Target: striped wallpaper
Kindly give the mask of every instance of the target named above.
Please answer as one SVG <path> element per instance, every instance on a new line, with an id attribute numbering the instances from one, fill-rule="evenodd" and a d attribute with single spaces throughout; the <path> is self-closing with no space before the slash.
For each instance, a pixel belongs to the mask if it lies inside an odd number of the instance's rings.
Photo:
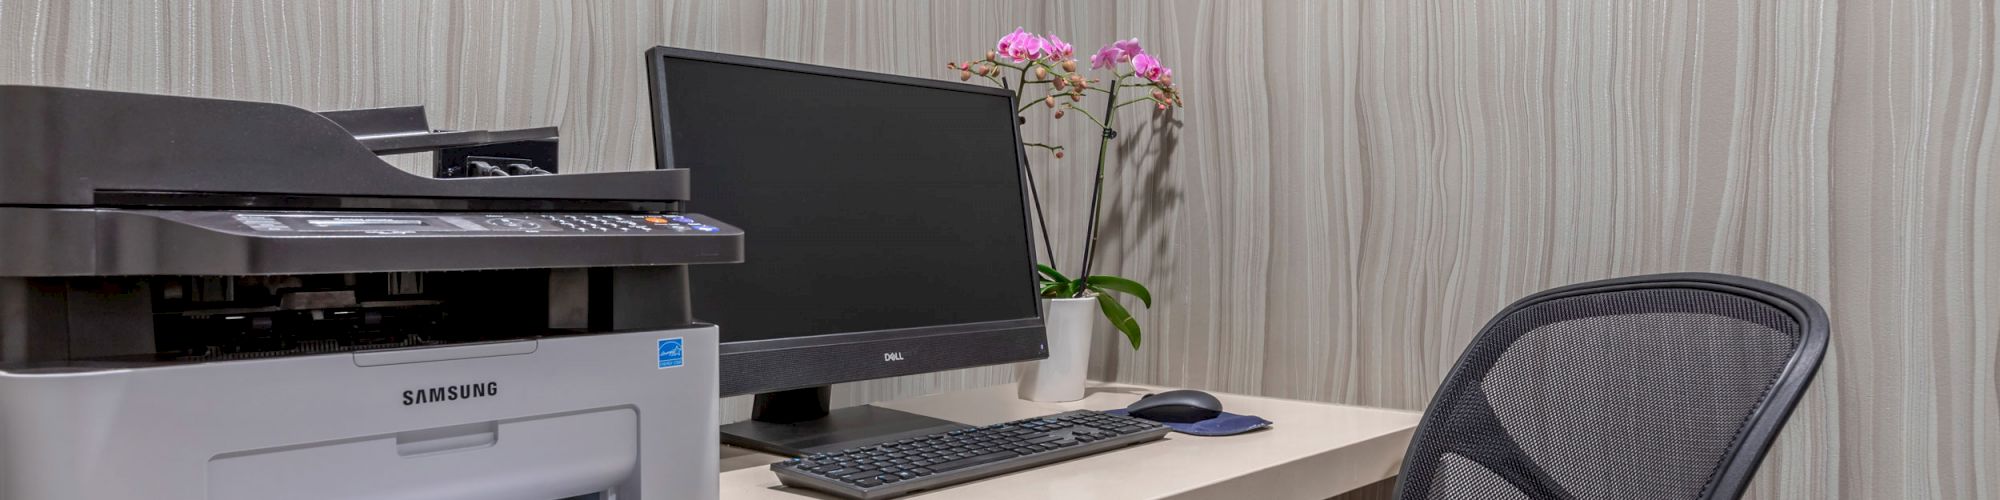
<path id="1" fill-rule="evenodd" d="M 1553 1 L 1491 0 L 1262 1 L 642 2 L 349 2 L 0 0 L 0 81 L 278 101 L 319 110 L 426 103 L 441 126 L 563 126 L 566 169 L 648 169 L 652 161 L 641 51 L 662 44 L 930 77 L 949 77 L 941 63 L 982 53 L 1014 26 L 1059 33 L 1086 51 L 1116 37 L 1137 37 L 1175 69 L 1189 106 L 1161 117 L 1133 107 L 1119 120 L 1135 124 L 1115 146 L 1105 239 L 1108 269 L 1152 284 L 1160 301 L 1139 314 L 1148 342 L 1134 353 L 1103 329 L 1093 370 L 1100 378 L 1358 404 L 1420 409 L 1478 326 L 1511 299 L 1548 287 L 1611 276 L 1694 269 L 1748 275 L 1788 285 L 1821 299 L 1835 320 L 1833 353 L 1753 487 L 1756 498 L 2000 498 L 2000 195 L 2000 7 L 1979 0 Z M 1067 160 L 1032 154 L 1064 267 L 1079 259 L 1092 131 L 1073 118 L 1055 122 L 1035 110 L 1024 134 L 1076 147 Z M 1011 381 L 1012 368 L 992 367 L 839 386 L 835 397 L 848 404 Z M 748 405 L 737 397 L 725 412 L 740 419 Z"/>

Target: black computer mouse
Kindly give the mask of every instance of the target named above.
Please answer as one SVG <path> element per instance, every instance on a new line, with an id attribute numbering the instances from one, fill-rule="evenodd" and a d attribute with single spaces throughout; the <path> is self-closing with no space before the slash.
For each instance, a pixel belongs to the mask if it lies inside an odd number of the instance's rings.
<path id="1" fill-rule="evenodd" d="M 1175 390 L 1156 394 L 1146 395 L 1126 408 L 1130 415 L 1159 422 L 1180 423 L 1190 423 L 1214 418 L 1222 412 L 1222 405 L 1218 399 L 1207 393 L 1195 390 Z"/>

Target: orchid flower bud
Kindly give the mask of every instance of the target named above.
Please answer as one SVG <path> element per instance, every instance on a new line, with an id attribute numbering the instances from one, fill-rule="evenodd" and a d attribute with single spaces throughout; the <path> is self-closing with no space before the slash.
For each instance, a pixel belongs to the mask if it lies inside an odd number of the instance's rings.
<path id="1" fill-rule="evenodd" d="M 1166 110 L 1168 106 L 1164 103 L 1159 103 L 1161 104 L 1158 104 L 1156 109 L 1162 111 Z"/>
<path id="2" fill-rule="evenodd" d="M 986 53 L 985 60 L 990 62 L 995 60 L 997 53 L 994 51 L 990 50 Z"/>
<path id="3" fill-rule="evenodd" d="M 956 62 L 948 61 L 947 63 L 947 67 L 948 69 L 952 69 L 954 70 L 959 69 Z"/>
<path id="4" fill-rule="evenodd" d="M 960 77 L 961 81 L 968 81 L 972 76 L 972 72 L 960 70 Z"/>
<path id="5" fill-rule="evenodd" d="M 1064 152 L 1061 150 L 1056 150 L 1054 153 L 1055 158 L 1060 159 L 1064 157 Z"/>
<path id="6" fill-rule="evenodd" d="M 1052 86 L 1058 90 L 1062 90 L 1066 89 L 1069 80 L 1062 78 L 1058 78 L 1051 82 Z"/>
<path id="7" fill-rule="evenodd" d="M 1035 68 L 1035 74 L 1037 78 L 1047 78 L 1048 73 L 1046 67 L 1038 65 Z"/>
<path id="8" fill-rule="evenodd" d="M 1168 85 L 1172 85 L 1172 77 L 1170 73 L 1161 77 L 1160 83 Z"/>
<path id="9" fill-rule="evenodd" d="M 1156 89 L 1151 92 L 1152 97 L 1156 100 L 1160 100 L 1164 101 L 1166 99 L 1166 95 L 1161 91 Z"/>
<path id="10" fill-rule="evenodd" d="M 1071 99 L 1073 103 L 1081 100 L 1083 94 L 1080 90 L 1076 92 L 1069 95 Z"/>
<path id="11" fill-rule="evenodd" d="M 1045 102 L 1046 107 L 1055 108 L 1056 102 L 1053 96 L 1045 97 L 1044 103 Z"/>
<path id="12" fill-rule="evenodd" d="M 1056 109 L 1053 114 L 1053 118 L 1057 119 L 1061 119 L 1065 114 L 1065 110 L 1061 109 Z"/>
<path id="13" fill-rule="evenodd" d="M 1077 62 L 1073 59 L 1063 61 L 1062 65 L 1063 69 L 1067 72 L 1075 72 L 1077 67 Z"/>

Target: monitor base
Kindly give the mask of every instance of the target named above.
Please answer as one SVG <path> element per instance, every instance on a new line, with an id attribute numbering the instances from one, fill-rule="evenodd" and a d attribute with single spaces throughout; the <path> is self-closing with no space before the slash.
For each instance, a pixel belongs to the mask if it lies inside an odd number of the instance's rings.
<path id="1" fill-rule="evenodd" d="M 956 422 L 868 405 L 828 411 L 830 386 L 809 388 L 757 395 L 756 409 L 751 420 L 721 426 L 723 444 L 787 456 L 832 452 L 885 441 L 972 427 Z"/>

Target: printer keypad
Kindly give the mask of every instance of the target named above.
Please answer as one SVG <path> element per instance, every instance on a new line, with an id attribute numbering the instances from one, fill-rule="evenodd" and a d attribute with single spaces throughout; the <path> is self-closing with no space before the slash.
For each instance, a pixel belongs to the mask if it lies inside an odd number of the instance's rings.
<path id="1" fill-rule="evenodd" d="M 584 214 L 578 215 L 563 214 L 540 216 L 557 227 L 567 230 L 590 233 L 614 233 L 687 232 L 717 232 L 719 228 L 705 224 L 688 217 L 677 215 L 596 215 Z"/>
<path id="2" fill-rule="evenodd" d="M 705 223 L 692 217 L 674 214 L 601 214 L 505 213 L 383 214 L 353 212 L 319 213 L 243 212 L 230 215 L 226 229 L 276 235 L 336 234 L 380 236 L 413 236 L 420 237 L 453 234 L 496 234 L 573 233 L 629 235 L 719 232 L 720 228 Z"/>

